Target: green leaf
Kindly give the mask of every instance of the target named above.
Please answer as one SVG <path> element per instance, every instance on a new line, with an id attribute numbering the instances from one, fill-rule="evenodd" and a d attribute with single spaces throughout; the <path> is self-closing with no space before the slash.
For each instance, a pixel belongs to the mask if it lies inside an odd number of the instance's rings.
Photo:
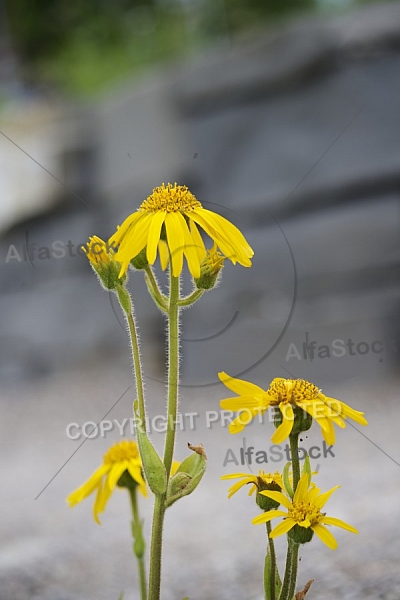
<path id="1" fill-rule="evenodd" d="M 268 546 L 267 554 L 265 559 L 264 574 L 264 582 L 265 600 L 272 600 L 271 593 L 271 573 L 272 569 L 270 552 Z M 280 577 L 277 566 L 275 564 L 275 600 L 279 597 L 282 585 Z"/>
<path id="2" fill-rule="evenodd" d="M 141 423 L 138 411 L 138 402 L 136 399 L 133 406 L 137 424 L 136 430 L 137 432 L 137 437 L 140 455 L 146 479 L 152 492 L 156 495 L 162 495 L 167 490 L 167 476 L 165 467 L 160 457 L 140 424 Z"/>
<path id="3" fill-rule="evenodd" d="M 166 506 L 168 507 L 175 503 L 179 499 L 192 493 L 199 484 L 205 472 L 207 464 L 207 458 L 202 446 L 195 447 L 188 444 L 193 453 L 186 458 L 179 466 L 174 476 L 170 478 L 168 485 Z"/>
<path id="4" fill-rule="evenodd" d="M 307 452 L 305 457 L 303 466 L 302 471 L 302 476 L 305 472 L 308 476 L 308 485 L 310 485 L 311 481 L 312 474 L 311 470 L 311 466 L 309 456 Z"/>
<path id="5" fill-rule="evenodd" d="M 283 480 L 285 489 L 292 500 L 294 495 L 292 487 L 289 476 L 289 471 L 291 467 L 291 463 L 287 462 L 283 470 Z"/>

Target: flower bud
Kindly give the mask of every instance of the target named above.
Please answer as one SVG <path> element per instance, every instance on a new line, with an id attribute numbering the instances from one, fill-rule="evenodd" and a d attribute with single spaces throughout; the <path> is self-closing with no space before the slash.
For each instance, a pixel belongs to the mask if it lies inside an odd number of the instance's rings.
<path id="1" fill-rule="evenodd" d="M 85 253 L 103 288 L 107 290 L 114 290 L 126 280 L 125 274 L 119 279 L 119 274 L 121 266 L 119 262 L 115 261 L 113 257 L 114 252 L 102 239 L 96 236 L 89 237 L 89 242 L 81 248 Z"/>
<path id="2" fill-rule="evenodd" d="M 195 280 L 196 287 L 201 290 L 208 290 L 213 288 L 216 284 L 220 273 L 224 265 L 225 258 L 218 252 L 216 244 L 207 252 L 207 253 L 200 266 L 200 277 Z"/>

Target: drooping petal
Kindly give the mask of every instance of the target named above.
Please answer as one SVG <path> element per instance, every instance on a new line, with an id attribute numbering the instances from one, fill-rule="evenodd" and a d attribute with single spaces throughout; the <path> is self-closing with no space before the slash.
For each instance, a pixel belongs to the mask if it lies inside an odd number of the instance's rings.
<path id="1" fill-rule="evenodd" d="M 194 221 L 190 219 L 190 213 L 188 213 L 190 230 L 191 235 L 197 255 L 200 264 L 206 255 L 206 251 L 203 240 L 200 234 Z"/>
<path id="2" fill-rule="evenodd" d="M 325 397 L 326 402 L 331 406 L 335 408 L 340 404 L 340 411 L 341 416 L 348 417 L 360 424 L 365 425 L 369 424 L 363 415 L 364 413 L 356 410 L 351 407 L 345 403 L 336 399 L 328 397 Z"/>
<path id="3" fill-rule="evenodd" d="M 237 491 L 246 485 L 250 484 L 254 484 L 254 482 L 252 478 L 247 478 L 235 483 L 234 485 L 229 488 L 228 493 L 228 499 L 232 497 Z"/>
<path id="4" fill-rule="evenodd" d="M 251 478 L 255 481 L 257 480 L 257 476 L 255 475 L 250 474 L 246 473 L 233 473 L 235 474 L 230 474 L 224 475 L 220 477 L 220 480 L 227 480 L 243 478 L 244 477 Z"/>
<path id="5" fill-rule="evenodd" d="M 296 523 L 293 519 L 289 518 L 286 518 L 273 529 L 270 534 L 270 538 L 274 539 L 275 538 L 286 533 L 293 528 Z"/>
<path id="6" fill-rule="evenodd" d="M 91 494 L 98 486 L 101 481 L 102 477 L 109 471 L 109 466 L 103 464 L 92 474 L 88 480 L 77 489 L 68 496 L 67 501 L 71 507 L 75 505 L 80 502 Z"/>
<path id="7" fill-rule="evenodd" d="M 158 244 L 160 240 L 161 230 L 163 224 L 165 219 L 166 213 L 165 211 L 160 211 L 153 214 L 148 233 L 148 237 L 146 254 L 148 262 L 151 266 L 155 262 L 157 253 Z"/>
<path id="8" fill-rule="evenodd" d="M 312 529 L 325 545 L 327 545 L 331 550 L 335 550 L 337 548 L 338 544 L 336 540 L 330 531 L 325 527 L 321 524 L 317 524 L 313 526 L 312 525 Z"/>
<path id="9" fill-rule="evenodd" d="M 158 244 L 158 248 L 159 252 L 160 260 L 161 267 L 164 272 L 166 268 L 167 268 L 169 260 L 169 252 L 167 243 L 163 240 L 160 240 Z"/>
<path id="10" fill-rule="evenodd" d="M 121 241 L 125 236 L 128 233 L 129 229 L 134 227 L 137 221 L 139 221 L 144 214 L 138 210 L 127 217 L 121 225 L 117 227 L 117 231 L 109 238 L 108 243 L 109 246 L 115 248 L 119 245 Z"/>
<path id="11" fill-rule="evenodd" d="M 269 490 L 264 490 L 259 493 L 278 502 L 283 505 L 287 508 L 289 509 L 292 507 L 292 503 L 288 497 L 286 496 L 281 492 Z"/>
<path id="12" fill-rule="evenodd" d="M 274 444 L 280 444 L 288 437 L 292 430 L 294 422 L 294 417 L 292 405 L 282 402 L 279 405 L 283 417 L 282 422 L 276 430 L 271 438 Z"/>
<path id="13" fill-rule="evenodd" d="M 182 271 L 183 263 L 183 257 L 184 243 L 185 243 L 181 220 L 185 218 L 179 213 L 169 212 L 165 218 L 165 222 L 167 238 L 167 243 L 169 247 L 171 257 L 172 269 L 172 274 L 174 277 L 178 277 Z"/>
<path id="14" fill-rule="evenodd" d="M 181 224 L 184 237 L 184 252 L 188 265 L 189 271 L 194 279 L 201 277 L 200 276 L 200 262 L 198 256 L 198 252 L 201 248 L 196 247 L 196 243 L 191 234 L 184 218 Z"/>
<path id="15" fill-rule="evenodd" d="M 100 525 L 100 521 L 98 515 L 104 511 L 107 503 L 112 493 L 112 491 L 107 484 L 105 484 L 100 486 L 94 505 L 93 510 L 95 521 Z"/>
<path id="16" fill-rule="evenodd" d="M 247 409 L 247 410 L 241 412 L 230 424 L 228 428 L 229 433 L 232 434 L 240 433 L 252 420 L 260 411 L 256 410 Z"/>
<path id="17" fill-rule="evenodd" d="M 106 479 L 106 483 L 105 485 L 109 487 L 111 491 L 113 491 L 118 481 L 122 475 L 128 468 L 129 462 L 125 460 L 124 461 L 118 462 L 112 465 L 111 469 Z"/>
<path id="18" fill-rule="evenodd" d="M 321 518 L 321 523 L 334 526 L 339 527 L 350 532 L 358 534 L 359 533 L 357 529 L 343 521 L 333 517 L 325 516 Z"/>

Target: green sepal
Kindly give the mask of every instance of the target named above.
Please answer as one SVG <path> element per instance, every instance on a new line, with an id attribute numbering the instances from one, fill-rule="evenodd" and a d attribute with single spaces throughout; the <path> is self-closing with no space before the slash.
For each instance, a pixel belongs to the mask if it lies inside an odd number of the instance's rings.
<path id="1" fill-rule="evenodd" d="M 184 460 L 179 466 L 174 476 L 170 478 L 168 485 L 166 507 L 169 507 L 181 498 L 190 494 L 194 491 L 200 482 L 206 470 L 207 460 L 205 453 L 201 446 L 197 448 L 188 444 L 189 448 L 193 450 L 193 453 Z"/>
<path id="2" fill-rule="evenodd" d="M 131 259 L 130 264 L 137 270 L 142 270 L 146 268 L 149 263 L 148 264 L 147 255 L 147 247 L 144 247 L 140 253 L 133 258 Z"/>
<path id="3" fill-rule="evenodd" d="M 125 594 L 126 593 L 122 592 L 121 593 L 118 599 L 119 600 L 124 600 Z"/>
<path id="4" fill-rule="evenodd" d="M 268 546 L 267 554 L 265 559 L 264 576 L 264 582 L 265 600 L 272 600 L 271 593 L 271 583 L 270 585 L 271 577 L 271 559 L 269 550 Z M 281 590 L 282 584 L 277 565 L 275 565 L 275 598 L 278 598 Z"/>
<path id="5" fill-rule="evenodd" d="M 138 401 L 135 400 L 133 407 L 135 417 L 138 424 L 136 428 L 139 451 L 145 476 L 151 490 L 156 495 L 160 495 L 164 494 L 167 488 L 167 475 L 165 467 L 160 457 L 151 442 L 142 428 L 140 424 L 140 418 L 138 412 Z"/>
<path id="6" fill-rule="evenodd" d="M 294 494 L 291 483 L 290 482 L 289 475 L 289 471 L 291 466 L 291 462 L 287 462 L 283 470 L 283 478 L 284 486 L 286 491 L 292 500 Z"/>
<path id="7" fill-rule="evenodd" d="M 297 543 L 302 544 L 308 543 L 312 540 L 314 533 L 310 526 L 306 528 L 296 524 L 293 528 L 289 530 L 287 534 L 290 539 Z"/>

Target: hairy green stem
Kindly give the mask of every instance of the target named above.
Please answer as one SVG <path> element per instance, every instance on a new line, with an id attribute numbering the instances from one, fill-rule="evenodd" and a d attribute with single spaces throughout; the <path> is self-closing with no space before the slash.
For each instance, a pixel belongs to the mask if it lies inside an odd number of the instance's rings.
<path id="1" fill-rule="evenodd" d="M 265 596 L 267 597 L 268 593 L 267 586 L 268 579 L 269 581 L 269 595 L 271 600 L 275 600 L 276 578 L 276 556 L 274 544 L 273 539 L 269 537 L 272 530 L 271 522 L 269 520 L 266 524 L 266 528 L 267 532 L 269 548 L 270 560 L 270 577 L 268 577 L 267 568 L 268 568 L 267 555 L 266 558 L 264 568 L 264 584 Z"/>
<path id="2" fill-rule="evenodd" d="M 132 529 L 134 540 L 134 552 L 137 558 L 139 575 L 140 595 L 141 600 L 147 600 L 147 596 L 146 579 L 144 559 L 145 543 L 143 533 L 142 523 L 140 519 L 137 503 L 137 490 L 129 488 L 131 503 L 133 521 L 132 522 Z"/>
<path id="3" fill-rule="evenodd" d="M 299 544 L 288 538 L 288 546 L 284 579 L 282 585 L 281 592 L 279 596 L 279 600 L 292 600 L 294 593 L 296 585 L 297 575 L 298 555 L 299 549 Z"/>
<path id="4" fill-rule="evenodd" d="M 157 281 L 155 277 L 152 269 L 150 265 L 147 265 L 144 270 L 145 270 L 145 281 L 148 288 L 149 292 L 153 299 L 156 304 L 161 311 L 166 313 L 168 310 L 168 305 L 167 303 L 168 299 L 161 291 L 158 285 Z"/>
<path id="5" fill-rule="evenodd" d="M 136 385 L 136 391 L 139 407 L 139 414 L 143 430 L 146 431 L 146 422 L 145 399 L 140 353 L 139 340 L 136 326 L 132 301 L 129 293 L 126 289 L 121 287 L 117 291 L 118 298 L 122 309 L 125 312 L 128 324 L 129 334 L 130 338 Z"/>
<path id="6" fill-rule="evenodd" d="M 170 268 L 170 291 L 168 313 L 168 388 L 167 425 L 164 453 L 164 463 L 168 479 L 171 469 L 175 440 L 178 399 L 179 364 L 179 303 L 180 283 L 179 278 L 173 277 Z M 166 493 L 155 497 L 153 517 L 151 549 L 150 556 L 149 600 L 160 600 L 163 525 L 166 507 Z"/>
<path id="7" fill-rule="evenodd" d="M 203 295 L 205 290 L 203 290 L 195 289 L 191 294 L 179 300 L 179 306 L 182 307 L 186 307 L 190 306 L 196 302 Z"/>
<path id="8" fill-rule="evenodd" d="M 299 433 L 294 434 L 290 434 L 289 439 L 290 443 L 291 459 L 292 465 L 293 483 L 292 488 L 295 493 L 300 477 L 300 467 L 298 443 Z"/>

